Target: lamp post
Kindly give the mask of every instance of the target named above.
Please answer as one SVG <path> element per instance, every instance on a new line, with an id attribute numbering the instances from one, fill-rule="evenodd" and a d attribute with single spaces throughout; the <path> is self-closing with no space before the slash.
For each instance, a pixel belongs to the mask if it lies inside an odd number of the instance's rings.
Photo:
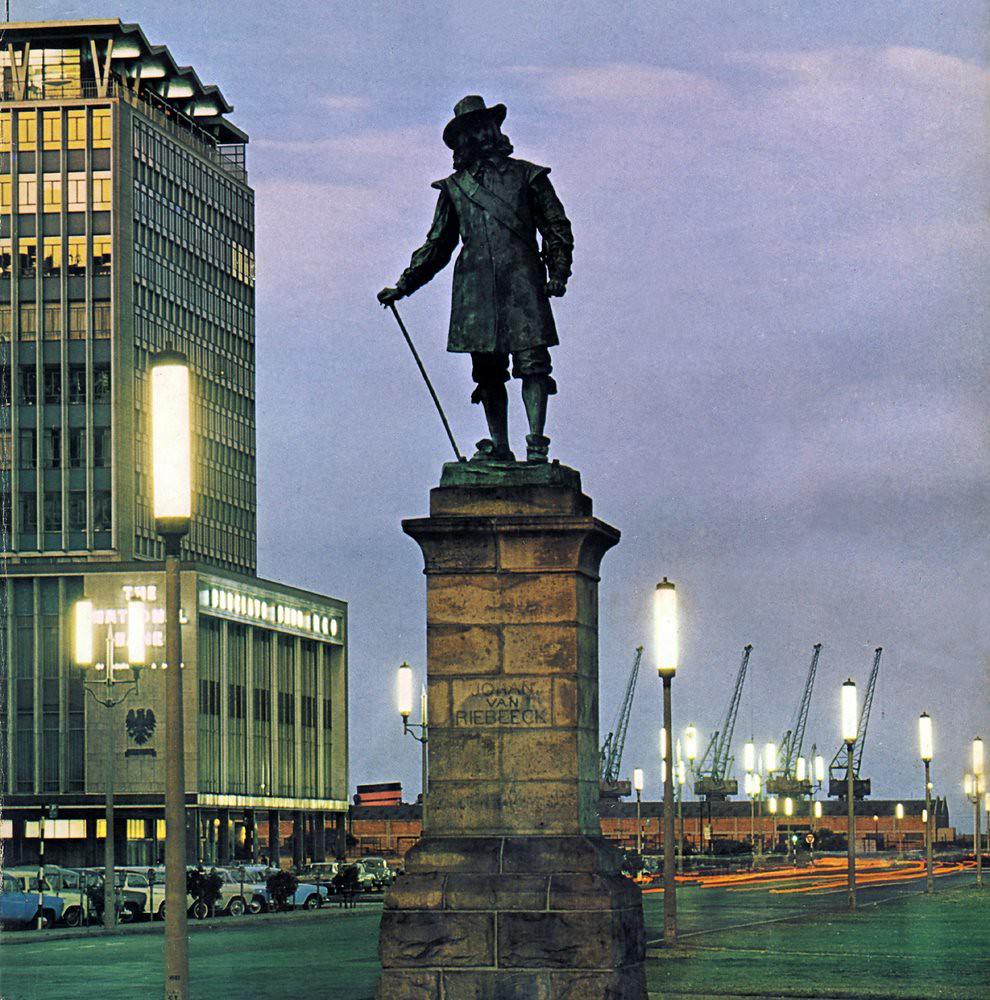
<path id="1" fill-rule="evenodd" d="M 684 734 L 684 742 L 685 756 L 690 774 L 695 775 L 695 761 L 697 757 L 698 745 L 698 733 L 697 729 L 693 724 L 689 724 L 686 728 Z M 700 833 L 701 813 L 699 804 L 699 845 L 700 843 Z M 682 837 L 684 836 L 682 826 Z"/>
<path id="2" fill-rule="evenodd" d="M 984 809 L 986 813 L 987 837 L 987 850 L 990 851 L 990 792 L 985 792 L 984 797 Z"/>
<path id="3" fill-rule="evenodd" d="M 875 835 L 874 839 L 875 845 L 875 853 L 879 854 L 880 849 L 879 844 L 879 818 L 878 814 L 873 814 L 873 820 L 875 824 Z"/>
<path id="4" fill-rule="evenodd" d="M 104 675 L 101 680 L 85 683 L 86 690 L 92 695 L 95 701 L 107 710 L 104 743 L 105 834 L 103 923 L 106 930 L 112 930 L 116 922 L 114 835 L 114 742 L 113 709 L 138 688 L 140 671 L 145 661 L 145 634 L 146 610 L 143 601 L 128 600 L 126 642 L 127 658 L 125 663 L 116 663 L 116 640 L 112 626 L 107 624 L 103 659 L 94 664 L 93 619 L 93 602 L 84 599 L 76 602 L 74 609 L 74 658 L 77 666 L 93 666 Z M 116 672 L 127 669 L 132 671 L 131 680 L 119 680 Z M 117 684 L 126 688 L 119 696 L 114 693 Z"/>
<path id="5" fill-rule="evenodd" d="M 641 811 L 641 797 L 644 784 L 644 774 L 642 769 L 636 768 L 633 772 L 633 785 L 636 795 L 636 850 L 639 856 L 642 852 L 642 834 Z"/>
<path id="6" fill-rule="evenodd" d="M 671 688 L 679 657 L 677 605 L 675 586 L 665 578 L 656 586 L 654 604 L 655 647 L 656 665 L 662 681 L 663 725 L 666 734 L 672 733 Z M 663 785 L 664 799 L 663 817 L 664 821 L 664 848 L 663 871 L 664 899 L 664 941 L 669 947 L 677 943 L 677 930 L 674 843 L 674 820 L 673 767 L 666 769 Z"/>
<path id="7" fill-rule="evenodd" d="M 428 711 L 426 687 L 421 688 L 420 707 L 420 721 L 419 725 L 409 723 L 413 702 L 413 677 L 412 668 L 407 662 L 403 662 L 398 669 L 397 684 L 397 696 L 399 712 L 403 721 L 403 733 L 411 736 L 421 745 L 421 778 L 422 794 L 421 817 L 421 837 L 425 835 L 427 816 L 428 778 Z M 419 729 L 419 736 L 413 731 Z"/>
<path id="8" fill-rule="evenodd" d="M 183 682 L 182 676 L 180 555 L 182 538 L 189 532 L 192 510 L 191 461 L 191 386 L 188 362 L 183 354 L 169 350 L 157 355 L 151 369 L 151 398 L 153 503 L 156 531 L 164 542 L 165 614 L 165 653 L 166 759 L 165 790 L 165 1000 L 187 1000 L 189 989 L 188 936 L 186 910 L 186 828 Z"/>
<path id="9" fill-rule="evenodd" d="M 982 846 L 980 810 L 981 798 L 984 792 L 984 749 L 982 737 L 975 737 L 972 742 L 973 797 L 974 815 L 974 850 L 976 862 L 976 885 L 981 888 L 983 883 L 982 870 Z"/>
<path id="10" fill-rule="evenodd" d="M 853 747 L 857 737 L 858 724 L 857 705 L 857 695 L 855 682 L 850 678 L 841 687 L 840 715 L 841 735 L 847 749 L 847 802 L 848 896 L 849 909 L 856 910 L 855 854 L 855 822 L 854 797 Z"/>
<path id="11" fill-rule="evenodd" d="M 813 804 L 812 838 L 810 842 L 810 860 L 812 865 L 814 865 L 814 852 L 815 840 L 814 831 L 816 827 L 815 821 L 821 819 L 823 811 L 822 802 L 816 800 Z"/>
<path id="12" fill-rule="evenodd" d="M 792 836 L 792 825 L 790 821 L 793 816 L 794 810 L 794 805 L 793 801 L 790 797 L 786 797 L 784 801 L 784 813 L 787 820 L 787 831 L 786 835 L 787 841 L 787 850 L 789 856 L 793 854 L 793 863 L 796 863 L 796 850 Z"/>
<path id="13" fill-rule="evenodd" d="M 919 731 L 920 755 L 924 765 L 925 797 L 925 816 L 924 820 L 925 834 L 926 876 L 926 892 L 930 894 L 933 890 L 933 829 L 931 795 L 932 788 L 930 771 L 933 754 L 933 738 L 932 719 L 926 711 L 919 716 Z"/>
<path id="14" fill-rule="evenodd" d="M 904 807 L 902 803 L 897 803 L 895 807 L 895 834 L 898 844 L 898 857 L 903 859 L 903 841 L 900 832 L 901 828 L 900 824 L 904 817 Z"/>
<path id="15" fill-rule="evenodd" d="M 768 800 L 768 809 L 771 815 L 772 823 L 772 832 L 770 850 L 771 855 L 776 847 L 777 835 L 777 823 L 776 816 L 778 808 L 778 799 L 774 796 L 770 796 Z"/>
<path id="16" fill-rule="evenodd" d="M 684 784 L 686 780 L 686 769 L 684 761 L 681 756 L 680 741 L 676 743 L 677 790 L 678 845 L 677 856 L 677 868 L 678 874 L 683 874 L 684 850 L 684 824 L 682 806 Z M 990 830 L 990 822 L 988 822 L 988 830 Z"/>

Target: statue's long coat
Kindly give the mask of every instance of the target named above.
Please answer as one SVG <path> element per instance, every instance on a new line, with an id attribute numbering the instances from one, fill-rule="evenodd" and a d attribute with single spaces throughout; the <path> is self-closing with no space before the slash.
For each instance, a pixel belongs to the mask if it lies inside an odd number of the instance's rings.
<path id="1" fill-rule="evenodd" d="M 406 295 L 425 284 L 447 264 L 459 240 L 463 245 L 454 269 L 448 352 L 510 352 L 559 343 L 545 287 L 547 277 L 566 281 L 569 276 L 573 250 L 571 226 L 548 178 L 549 168 L 498 155 L 432 184 L 440 191 L 434 219 L 425 243 L 416 252 L 396 286 Z M 537 245 L 537 231 L 544 238 L 542 258 Z"/>

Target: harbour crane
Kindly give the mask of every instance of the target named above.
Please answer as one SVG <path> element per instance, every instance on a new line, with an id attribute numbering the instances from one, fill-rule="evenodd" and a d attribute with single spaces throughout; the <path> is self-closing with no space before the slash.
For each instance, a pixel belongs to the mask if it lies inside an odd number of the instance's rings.
<path id="1" fill-rule="evenodd" d="M 642 658 L 644 650 L 643 646 L 638 646 L 635 651 L 634 661 L 617 718 L 613 727 L 604 740 L 600 753 L 600 795 L 606 798 L 617 798 L 631 793 L 630 781 L 619 779 L 623 750 Z"/>
<path id="2" fill-rule="evenodd" d="M 726 713 L 719 729 L 714 732 L 704 754 L 696 768 L 697 779 L 694 784 L 695 793 L 703 796 L 709 801 L 720 801 L 738 792 L 738 781 L 729 777 L 735 756 L 731 753 L 732 739 L 751 653 L 753 646 L 748 643 L 743 649 L 742 659 Z"/>
<path id="3" fill-rule="evenodd" d="M 800 756 L 805 734 L 814 683 L 817 671 L 822 644 L 818 643 L 813 646 L 813 654 L 803 693 L 794 722 L 781 741 L 778 756 L 779 772 L 767 778 L 766 790 L 774 795 L 795 796 L 811 793 L 811 776 L 803 777 L 799 780 L 797 774 L 797 761 Z"/>
<path id="4" fill-rule="evenodd" d="M 853 745 L 853 794 L 855 799 L 862 799 L 868 796 L 871 790 L 871 780 L 859 778 L 867 729 L 871 711 L 882 652 L 882 647 L 876 647 L 874 654 L 874 659 L 859 720 L 856 739 Z M 843 799 L 847 799 L 847 781 L 848 773 L 846 748 L 844 743 L 837 751 L 829 767 L 829 796 Z"/>

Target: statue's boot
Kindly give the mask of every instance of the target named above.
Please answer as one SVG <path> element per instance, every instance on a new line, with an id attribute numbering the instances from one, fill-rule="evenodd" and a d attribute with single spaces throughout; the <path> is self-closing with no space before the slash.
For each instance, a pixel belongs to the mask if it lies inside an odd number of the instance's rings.
<path id="1" fill-rule="evenodd" d="M 525 376 L 522 381 L 522 396 L 529 424 L 530 432 L 527 436 L 527 461 L 535 463 L 547 462 L 550 439 L 544 435 L 548 395 L 550 394 L 550 379 L 543 375 Z"/>
<path id="2" fill-rule="evenodd" d="M 479 441 L 476 446 L 477 451 L 472 460 L 491 461 L 515 461 L 515 457 L 509 447 L 508 438 L 508 400 L 505 385 L 500 383 L 493 386 L 487 386 L 478 393 L 484 409 L 491 438 Z"/>

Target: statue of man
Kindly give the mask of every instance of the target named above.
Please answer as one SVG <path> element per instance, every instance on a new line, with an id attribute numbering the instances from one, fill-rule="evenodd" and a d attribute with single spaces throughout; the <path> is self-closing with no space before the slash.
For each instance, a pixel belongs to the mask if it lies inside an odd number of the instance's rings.
<path id="1" fill-rule="evenodd" d="M 472 373 L 476 386 L 471 401 L 483 405 L 491 438 L 479 441 L 476 461 L 515 461 L 508 444 L 507 389 L 510 354 L 513 376 L 522 380 L 522 396 L 528 420 L 527 461 L 546 463 L 550 439 L 544 435 L 548 396 L 557 392 L 548 348 L 559 343 L 548 298 L 564 295 L 571 271 L 573 240 L 570 223 L 550 182 L 549 168 L 511 157 L 513 147 L 500 129 L 507 110 L 501 103 L 487 108 L 481 96 L 467 96 L 455 106 L 454 117 L 444 129 L 443 140 L 453 151 L 454 174 L 431 185 L 440 191 L 433 222 L 425 243 L 412 256 L 411 262 L 394 287 L 384 287 L 377 297 L 384 306 L 413 293 L 447 265 L 459 240 L 463 245 L 455 265 L 447 351 L 472 355 Z M 537 245 L 537 231 L 543 237 L 542 253 Z"/>

